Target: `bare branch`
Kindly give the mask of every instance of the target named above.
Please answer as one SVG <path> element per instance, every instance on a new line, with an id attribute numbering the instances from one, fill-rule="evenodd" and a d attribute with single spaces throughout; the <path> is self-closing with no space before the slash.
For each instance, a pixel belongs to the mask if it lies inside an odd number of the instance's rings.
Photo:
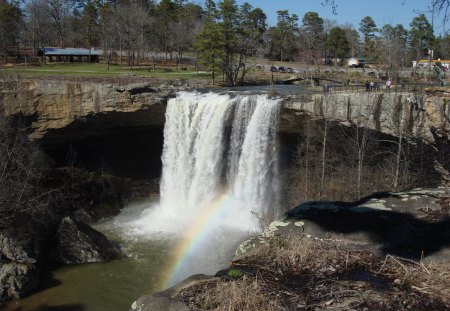
<path id="1" fill-rule="evenodd" d="M 337 9 L 338 5 L 335 2 L 335 0 L 324 0 L 321 4 L 324 6 L 331 6 L 333 14 L 336 15 L 337 15 Z"/>

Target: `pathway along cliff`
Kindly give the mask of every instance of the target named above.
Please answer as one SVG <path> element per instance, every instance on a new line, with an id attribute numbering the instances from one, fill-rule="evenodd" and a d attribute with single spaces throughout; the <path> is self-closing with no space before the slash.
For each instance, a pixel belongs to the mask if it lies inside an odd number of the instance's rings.
<path id="1" fill-rule="evenodd" d="M 128 304 L 137 296 L 177 282 L 187 275 L 198 272 L 212 273 L 230 258 L 240 240 L 252 230 L 259 231 L 258 222 L 274 218 L 280 211 L 294 206 L 301 201 L 315 199 L 352 199 L 373 191 L 422 185 L 437 186 L 448 181 L 448 134 L 450 109 L 444 96 L 433 97 L 412 93 L 307 94 L 269 99 L 264 95 L 245 95 L 182 93 L 166 102 L 175 93 L 169 87 L 139 84 L 121 87 L 89 83 L 26 81 L 4 87 L 1 94 L 6 114 L 15 116 L 22 114 L 31 125 L 30 137 L 40 141 L 48 153 L 53 155 L 59 165 L 79 165 L 102 173 L 109 172 L 123 177 L 152 178 L 159 176 L 157 167 L 140 175 L 146 165 L 156 165 L 140 152 L 140 141 L 154 141 L 161 129 L 166 114 L 164 145 L 156 148 L 151 144 L 146 146 L 154 160 L 160 157 L 163 148 L 161 202 L 146 209 L 146 204 L 124 210 L 121 215 L 97 227 L 113 238 L 123 242 L 131 258 L 102 265 L 80 267 L 81 274 L 68 267 L 55 271 L 54 276 L 64 285 L 55 287 L 53 283 L 46 284 L 56 290 L 76 279 L 84 280 L 96 270 L 105 282 L 119 291 Z M 37 308 L 55 292 L 45 290 L 7 308 Z M 84 288 L 86 296 L 94 294 L 98 298 L 86 310 L 101 310 L 109 293 L 99 294 L 99 289 L 88 291 Z M 142 277 L 142 271 L 159 270 L 148 265 L 149 259 L 164 266 L 164 272 Z M 125 306 L 125 301 L 110 300 L 112 306 Z M 85 308 L 74 300 L 67 308 Z M 133 165 L 135 174 L 123 168 L 124 163 Z M 176 237 L 179 231 L 188 234 L 183 240 Z M 140 279 L 139 288 L 133 288 L 133 279 Z M 79 281 L 71 284 L 79 289 Z M 94 149 L 99 157 L 91 156 Z M 155 145 L 162 144 L 161 136 Z"/>

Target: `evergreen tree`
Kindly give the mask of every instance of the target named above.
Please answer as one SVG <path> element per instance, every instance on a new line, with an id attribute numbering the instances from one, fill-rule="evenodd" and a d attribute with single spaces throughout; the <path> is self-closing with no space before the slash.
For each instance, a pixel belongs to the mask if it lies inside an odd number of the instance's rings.
<path id="1" fill-rule="evenodd" d="M 374 37 L 374 33 L 377 31 L 377 27 L 375 22 L 372 17 L 368 16 L 366 16 L 361 20 L 359 29 L 362 34 L 363 34 L 364 38 L 364 43 L 367 43 L 370 39 Z"/>
<path id="2" fill-rule="evenodd" d="M 306 42 L 308 53 L 308 61 L 311 62 L 320 56 L 320 52 L 323 48 L 324 26 L 324 22 L 322 18 L 315 12 L 306 12 L 302 20 L 303 26 L 302 30 L 306 37 Z"/>
<path id="3" fill-rule="evenodd" d="M 427 50 L 432 48 L 434 42 L 435 36 L 434 38 L 433 30 L 431 25 L 424 14 L 420 14 L 419 16 L 415 17 L 412 21 L 410 25 L 411 27 L 410 31 L 411 39 L 411 44 L 416 53 L 416 59 L 418 60 L 424 57 L 427 52 Z"/>
<path id="4" fill-rule="evenodd" d="M 277 11 L 278 17 L 277 16 L 278 21 L 277 24 L 279 41 L 280 61 L 283 61 L 286 57 L 286 53 L 288 58 L 292 58 L 295 53 L 297 49 L 296 45 L 298 30 L 298 16 L 295 14 L 290 15 L 288 10 Z"/>
<path id="5" fill-rule="evenodd" d="M 327 40 L 326 44 L 331 54 L 334 58 L 347 58 L 350 51 L 350 48 L 347 40 L 345 30 L 340 27 L 333 27 L 330 32 L 330 34 Z"/>
<path id="6" fill-rule="evenodd" d="M 365 57 L 369 58 L 373 61 L 378 55 L 379 51 L 376 50 L 377 44 L 375 34 L 378 30 L 376 25 L 374 21 L 370 16 L 365 16 L 361 21 L 359 30 L 363 34 L 364 40 L 363 48 Z"/>
<path id="7" fill-rule="evenodd" d="M 204 26 L 203 31 L 199 35 L 195 43 L 195 48 L 197 49 L 198 53 L 199 62 L 212 72 L 212 83 L 215 84 L 215 79 L 216 73 L 222 69 L 225 58 L 225 40 L 222 25 L 218 23 L 213 20 L 209 20 Z"/>

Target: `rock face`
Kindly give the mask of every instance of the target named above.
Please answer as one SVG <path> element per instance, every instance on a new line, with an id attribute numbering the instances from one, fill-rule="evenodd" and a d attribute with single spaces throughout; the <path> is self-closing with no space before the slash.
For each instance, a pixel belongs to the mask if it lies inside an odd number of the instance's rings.
<path id="1" fill-rule="evenodd" d="M 55 240 L 55 245 L 51 252 L 51 257 L 56 261 L 66 264 L 76 264 L 98 262 L 124 258 L 125 256 L 117 245 L 115 245 L 108 240 L 104 235 L 84 223 L 74 220 L 69 217 L 65 217 L 59 226 Z"/>
<path id="2" fill-rule="evenodd" d="M 16 263 L 2 263 L 0 266 L 0 303 L 11 299 L 15 299 L 20 298 L 27 294 L 37 287 L 38 283 L 38 278 L 37 271 L 33 265 L 22 264 Z"/>
<path id="3" fill-rule="evenodd" d="M 448 133 L 450 129 L 450 107 L 448 103 L 450 97 L 447 93 L 435 95 L 422 93 L 418 94 L 410 93 L 337 93 L 329 95 L 319 94 L 310 96 L 292 97 L 284 102 L 280 116 L 280 131 L 287 133 L 304 133 L 305 119 L 326 118 L 332 121 L 349 122 L 384 133 L 396 136 L 402 131 L 412 136 L 426 138 L 430 141 L 434 141 L 432 129 L 437 129 L 442 132 Z"/>
<path id="4" fill-rule="evenodd" d="M 121 128 L 145 126 L 163 126 L 164 122 L 165 104 L 174 91 L 175 87 L 144 82 L 131 84 L 127 86 L 120 86 L 98 82 L 83 82 L 44 80 L 24 80 L 9 82 L 0 82 L 0 100 L 4 102 L 5 113 L 9 115 L 21 114 L 32 118 L 32 129 L 31 138 L 40 140 L 46 143 L 57 143 L 61 140 L 58 130 L 69 128 L 71 139 L 81 139 L 87 137 L 100 136 L 117 128 Z M 184 89 L 181 85 L 178 89 Z"/>
<path id="5" fill-rule="evenodd" d="M 301 234 L 311 238 L 344 240 L 361 248 L 367 247 L 375 250 L 382 254 L 388 253 L 418 260 L 423 258 L 435 262 L 443 261 L 450 262 L 450 187 L 434 189 L 419 189 L 395 193 L 377 193 L 353 203 L 339 202 L 306 202 L 287 212 L 284 219 L 272 223 L 261 235 L 248 240 L 241 244 L 236 253 L 237 256 L 245 253 L 260 244 L 277 235 L 287 236 L 291 234 Z"/>
<path id="6" fill-rule="evenodd" d="M 24 264 L 36 264 L 42 255 L 42 250 L 45 245 L 44 239 L 42 233 L 32 227 L 30 229 L 25 225 L 21 225 L 8 228 L 0 231 L 0 258 L 6 259 L 9 261 Z"/>
<path id="7" fill-rule="evenodd" d="M 189 311 L 190 309 L 180 300 L 176 298 L 182 290 L 190 287 L 196 285 L 202 284 L 206 284 L 210 282 L 216 282 L 219 278 L 200 274 L 196 275 L 193 275 L 182 282 L 166 290 L 149 295 L 143 296 L 134 302 L 133 302 L 129 311 Z"/>
<path id="8" fill-rule="evenodd" d="M 171 86 L 155 81 L 146 81 L 122 86 L 103 82 L 47 80 L 46 79 L 0 82 L 0 99 L 4 104 L 5 113 L 9 115 L 21 114 L 29 117 L 32 127 L 31 138 L 39 140 L 45 144 L 57 144 L 66 140 L 69 136 L 71 140 L 79 140 L 89 137 L 100 137 L 115 131 L 143 127 L 163 127 L 165 119 L 165 109 L 167 101 L 176 91 L 193 89 L 182 83 L 171 82 Z M 302 133 L 306 119 L 325 118 L 341 122 L 350 122 L 371 128 L 384 133 L 397 135 L 401 129 L 412 135 L 433 139 L 432 129 L 437 129 L 441 132 L 449 133 L 450 105 L 447 103 L 450 94 L 445 88 L 438 92 L 418 93 L 340 93 L 291 96 L 285 96 L 280 115 L 280 133 Z"/>
<path id="9" fill-rule="evenodd" d="M 47 226 L 23 221 L 11 225 L 7 228 L 0 230 L 0 302 L 23 297 L 35 290 L 39 283 L 39 271 L 48 258 L 47 250 L 54 229 L 49 223 Z M 54 260 L 62 263 L 69 264 L 94 262 L 110 260 L 125 257 L 120 248 L 109 241 L 104 235 L 81 222 L 73 220 L 68 216 L 62 220 L 57 232 L 53 247 L 50 252 Z"/>
<path id="10" fill-rule="evenodd" d="M 328 202 L 320 201 L 304 203 L 286 213 L 284 219 L 273 221 L 263 233 L 242 243 L 236 252 L 236 257 L 245 254 L 255 248 L 279 237 L 290 237 L 294 235 L 301 235 L 313 239 L 336 241 L 345 243 L 350 249 L 359 250 L 370 249 L 382 255 L 388 253 L 392 255 L 402 256 L 416 260 L 450 263 L 450 187 L 443 187 L 434 189 L 416 189 L 404 192 L 390 193 L 377 193 L 355 202 Z M 183 290 L 196 285 L 216 281 L 218 277 L 195 275 L 164 291 L 141 297 L 132 304 L 130 311 L 188 310 L 185 304 L 177 298 L 179 293 Z M 349 306 L 344 306 L 335 310 L 347 310 Z"/>
<path id="11" fill-rule="evenodd" d="M 36 288 L 39 284 L 38 270 L 37 267 L 39 262 L 44 255 L 43 250 L 45 247 L 45 237 L 47 233 L 46 228 L 39 228 L 29 224 L 17 223 L 4 229 L 0 230 L 0 302 L 23 297 Z"/>

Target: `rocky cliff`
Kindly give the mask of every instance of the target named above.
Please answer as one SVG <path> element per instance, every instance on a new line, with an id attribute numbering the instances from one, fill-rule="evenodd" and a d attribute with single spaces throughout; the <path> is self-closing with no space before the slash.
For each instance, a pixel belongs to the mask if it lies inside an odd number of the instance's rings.
<path id="1" fill-rule="evenodd" d="M 0 98 L 4 105 L 6 115 L 14 115 L 21 114 L 30 118 L 32 129 L 30 137 L 46 144 L 56 144 L 66 140 L 68 135 L 73 140 L 105 135 L 113 131 L 141 127 L 163 127 L 164 121 L 165 105 L 169 97 L 173 96 L 177 91 L 191 89 L 186 84 L 178 83 L 169 85 L 158 82 L 147 82 L 133 83 L 123 86 L 101 82 L 82 82 L 50 80 L 22 80 L 16 81 L 0 82 Z M 428 94 L 400 93 L 332 93 L 309 95 L 289 95 L 285 96 L 280 117 L 280 131 L 284 133 L 297 133 L 302 132 L 306 118 L 325 118 L 342 122 L 351 122 L 389 134 L 398 135 L 400 128 L 413 135 L 425 137 L 433 141 L 433 131 L 448 133 L 450 126 L 450 91 L 444 88 L 429 90 Z"/>
<path id="2" fill-rule="evenodd" d="M 359 126 L 367 127 L 380 132 L 396 136 L 402 131 L 416 137 L 422 137 L 433 141 L 433 135 L 434 131 L 447 135 L 450 129 L 450 90 L 442 89 L 435 90 L 431 89 L 426 93 L 415 94 L 411 93 L 328 93 L 297 97 L 293 96 L 284 101 L 280 123 L 280 132 L 303 132 L 305 118 L 324 118 L 345 123 L 353 123 Z"/>
<path id="3" fill-rule="evenodd" d="M 79 166 L 92 171 L 105 172 L 120 177 L 144 179 L 154 179 L 160 177 L 163 130 L 167 100 L 181 90 L 189 90 L 194 88 L 181 82 L 166 84 L 162 82 L 146 80 L 137 83 L 117 84 L 121 82 L 54 80 L 37 79 L 33 80 L 6 81 L 0 82 L 0 97 L 5 115 L 25 116 L 25 120 L 30 123 L 30 138 L 38 141 L 59 166 L 68 166 L 70 161 L 78 161 Z M 429 147 L 439 153 L 449 146 L 448 140 L 450 127 L 450 91 L 446 88 L 429 89 L 427 93 L 356 93 L 334 92 L 315 94 L 308 93 L 283 95 L 279 129 L 281 136 L 282 150 L 286 150 L 286 163 L 298 142 L 306 136 L 308 121 L 328 121 L 333 124 L 337 136 L 337 127 L 364 127 L 392 137 L 382 138 L 395 141 L 392 136 L 405 136 L 409 142 L 417 138 L 430 142 Z M 446 174 L 448 169 L 444 167 L 442 174 Z M 432 164 L 433 160 L 426 162 Z"/>
<path id="4" fill-rule="evenodd" d="M 0 82 L 0 97 L 7 115 L 16 115 L 21 114 L 29 118 L 32 127 L 31 138 L 45 143 L 56 144 L 69 138 L 73 140 L 96 136 L 101 136 L 119 128 L 123 129 L 137 127 L 154 126 L 161 127 L 164 123 L 165 103 L 175 90 L 185 89 L 187 86 L 169 86 L 164 84 L 134 83 L 124 86 L 95 82 L 80 82 L 49 80 L 23 80 L 21 81 Z"/>

